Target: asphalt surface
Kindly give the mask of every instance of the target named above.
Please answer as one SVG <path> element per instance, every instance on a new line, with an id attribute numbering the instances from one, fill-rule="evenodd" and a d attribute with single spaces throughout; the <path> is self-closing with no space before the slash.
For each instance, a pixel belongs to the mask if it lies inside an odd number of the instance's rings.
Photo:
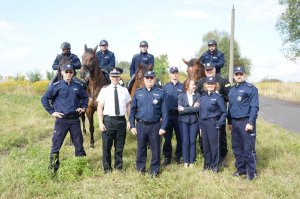
<path id="1" fill-rule="evenodd" d="M 260 96 L 259 98 L 260 104 L 260 109 L 258 113 L 258 117 L 275 124 L 277 124 L 288 130 L 300 133 L 300 104 L 293 103 L 281 100 L 273 99 L 268 97 L 264 97 Z"/>

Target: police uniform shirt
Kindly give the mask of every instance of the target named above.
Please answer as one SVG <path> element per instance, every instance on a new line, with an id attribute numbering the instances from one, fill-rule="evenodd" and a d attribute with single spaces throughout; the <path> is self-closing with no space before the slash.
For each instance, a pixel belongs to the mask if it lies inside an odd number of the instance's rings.
<path id="1" fill-rule="evenodd" d="M 218 118 L 217 125 L 219 127 L 224 124 L 225 124 L 225 120 L 227 115 L 227 110 L 223 97 L 219 94 L 214 92 L 209 95 L 207 92 L 206 94 L 201 96 L 200 99 L 200 108 L 199 113 L 201 120 L 212 118 Z"/>
<path id="2" fill-rule="evenodd" d="M 170 111 L 177 111 L 178 107 L 178 96 L 183 90 L 183 84 L 179 82 L 178 81 L 175 85 L 171 82 L 170 82 L 163 86 L 164 93 L 165 91 L 166 95 L 166 99 L 169 112 Z"/>
<path id="3" fill-rule="evenodd" d="M 146 53 L 142 53 L 134 55 L 131 63 L 130 70 L 130 76 L 132 76 L 137 70 L 139 64 L 147 65 L 150 64 L 154 67 L 154 57 L 153 55 L 148 53 L 147 51 Z"/>
<path id="4" fill-rule="evenodd" d="M 97 100 L 98 102 L 103 104 L 104 106 L 103 114 L 105 115 L 112 116 L 116 116 L 115 113 L 114 95 L 115 85 L 111 84 L 107 86 L 102 88 L 97 98 Z M 118 98 L 119 102 L 120 114 L 119 116 L 124 116 L 126 113 L 126 104 L 131 101 L 131 98 L 127 88 L 117 85 Z"/>
<path id="5" fill-rule="evenodd" d="M 83 88 L 83 86 L 79 82 L 72 80 L 71 81 L 69 85 L 65 80 L 61 80 L 51 85 L 42 97 L 41 100 L 42 104 L 48 113 L 52 114 L 55 112 L 59 112 L 65 114 L 65 115 L 78 113 L 76 111 L 77 108 L 87 108 L 88 102 L 88 98 L 86 92 Z M 49 105 L 49 100 L 52 100 L 53 107 Z M 82 101 L 82 106 L 80 105 L 81 103 L 80 101 Z"/>
<path id="6" fill-rule="evenodd" d="M 146 87 L 140 88 L 142 89 L 137 89 L 133 97 L 132 102 L 130 114 L 130 122 L 131 128 L 135 128 L 135 119 L 139 119 L 148 122 L 154 122 L 159 121 L 161 117 L 162 119 L 161 129 L 166 129 L 168 118 L 168 114 L 167 110 L 165 94 L 163 90 L 154 86 L 149 92 Z"/>
<path id="7" fill-rule="evenodd" d="M 221 68 L 224 66 L 225 62 L 224 54 L 221 52 L 217 50 L 213 52 L 212 52 L 209 50 L 204 53 L 203 53 L 202 57 L 200 61 L 205 64 L 208 63 L 212 63 L 214 64 L 216 68 L 216 72 L 219 73 L 220 73 Z"/>
<path id="8" fill-rule="evenodd" d="M 115 67 L 115 57 L 114 53 L 108 50 L 104 51 L 106 52 L 98 51 L 96 54 L 96 55 L 98 59 L 99 65 L 103 68 L 104 68 L 108 70 L 114 67 Z"/>
<path id="9" fill-rule="evenodd" d="M 234 118 L 238 119 L 243 118 L 249 118 L 249 123 L 253 124 L 257 117 L 257 113 L 259 109 L 259 101 L 258 92 L 257 88 L 253 85 L 247 82 L 243 82 L 234 86 L 232 86 L 229 92 L 229 98 L 228 115 L 228 119 Z"/>
<path id="10" fill-rule="evenodd" d="M 79 69 L 81 68 L 81 64 L 80 60 L 77 56 L 77 55 L 71 53 L 70 55 L 66 55 L 62 54 L 57 55 L 57 56 L 52 66 L 53 70 L 58 70 L 59 66 L 59 61 L 60 61 L 62 57 L 68 57 L 70 59 L 71 63 L 72 67 L 73 65 L 74 72 L 76 72 L 75 69 Z"/>

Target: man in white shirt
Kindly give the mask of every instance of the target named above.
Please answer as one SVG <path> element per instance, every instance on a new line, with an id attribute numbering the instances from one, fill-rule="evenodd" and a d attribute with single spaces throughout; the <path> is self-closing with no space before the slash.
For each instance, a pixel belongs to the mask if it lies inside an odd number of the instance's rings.
<path id="1" fill-rule="evenodd" d="M 126 125 L 128 130 L 130 126 L 128 121 L 127 125 L 125 115 L 126 113 L 128 117 L 130 113 L 130 104 L 131 98 L 127 88 L 119 86 L 120 74 L 124 71 L 120 68 L 115 67 L 109 72 L 110 76 L 111 84 L 107 86 L 102 88 L 97 99 L 98 103 L 98 109 L 99 127 L 102 132 L 103 150 L 103 165 L 104 173 L 108 173 L 112 171 L 111 160 L 111 149 L 114 143 L 115 149 L 115 161 L 114 168 L 118 170 L 123 171 L 123 152 L 126 136 Z"/>

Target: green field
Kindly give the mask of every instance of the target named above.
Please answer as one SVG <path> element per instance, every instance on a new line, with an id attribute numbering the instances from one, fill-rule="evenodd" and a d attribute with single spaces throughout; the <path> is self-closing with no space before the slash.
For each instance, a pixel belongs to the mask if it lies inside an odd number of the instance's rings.
<path id="1" fill-rule="evenodd" d="M 257 149 L 259 178 L 252 183 L 242 178 L 235 178 L 230 175 L 235 171 L 233 154 L 230 149 L 227 161 L 229 165 L 223 171 L 217 174 L 210 172 L 202 172 L 203 157 L 198 155 L 195 169 L 184 169 L 182 165 L 173 164 L 162 170 L 162 174 L 156 179 L 151 179 L 149 175 L 141 176 L 135 170 L 135 162 L 136 142 L 135 137 L 128 133 L 124 153 L 125 173 L 115 172 L 105 176 L 102 169 L 102 156 L 100 132 L 96 128 L 95 142 L 95 149 L 89 149 L 89 135 L 84 135 L 87 157 L 79 158 L 74 158 L 74 148 L 68 144 L 69 139 L 67 139 L 61 151 L 61 166 L 56 177 L 52 177 L 47 169 L 54 119 L 41 107 L 39 95 L 29 89 L 17 91 L 6 89 L 0 86 L 0 102 L 2 106 L 0 110 L 0 154 L 1 158 L 0 165 L 0 198 L 137 198 L 294 198 L 300 198 L 300 134 L 293 133 L 259 119 L 257 133 Z M 230 134 L 228 140 L 230 144 Z"/>

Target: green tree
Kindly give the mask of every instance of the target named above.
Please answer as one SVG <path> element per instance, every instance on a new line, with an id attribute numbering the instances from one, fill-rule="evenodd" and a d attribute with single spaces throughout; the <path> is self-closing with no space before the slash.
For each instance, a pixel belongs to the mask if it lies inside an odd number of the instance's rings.
<path id="1" fill-rule="evenodd" d="M 218 50 L 224 53 L 225 61 L 224 67 L 221 69 L 221 73 L 224 77 L 228 78 L 229 67 L 230 49 L 230 34 L 229 34 L 225 32 L 220 32 L 216 30 L 209 32 L 203 36 L 202 41 L 203 43 L 200 49 L 196 55 L 198 57 L 200 57 L 204 52 L 208 50 L 207 44 L 208 40 L 213 39 L 217 41 L 218 45 Z M 237 42 L 238 41 L 234 41 L 234 66 L 244 66 L 248 75 L 252 74 L 251 73 L 251 60 L 245 57 L 241 56 L 240 48 Z"/>
<path id="2" fill-rule="evenodd" d="M 277 29 L 280 33 L 282 40 L 282 51 L 285 56 L 289 59 L 293 61 L 297 61 L 295 60 L 300 57 L 300 0 L 279 0 L 279 4 L 284 6 L 286 7 L 285 11 L 281 14 L 277 21 L 276 26 Z"/>
<path id="3" fill-rule="evenodd" d="M 25 75 L 23 75 L 19 73 L 18 72 L 14 78 L 13 77 L 14 81 L 24 81 L 25 79 Z"/>
<path id="4" fill-rule="evenodd" d="M 125 74 L 129 74 L 130 70 L 129 72 L 130 66 L 130 62 L 126 61 L 119 61 L 121 62 L 117 62 L 117 65 L 118 67 L 123 69 L 123 73 Z"/>
<path id="5" fill-rule="evenodd" d="M 26 74 L 30 82 L 34 82 L 39 81 L 41 80 L 42 76 L 40 72 L 41 71 L 39 71 L 35 69 L 34 71 L 31 71 Z"/>
<path id="6" fill-rule="evenodd" d="M 162 78 L 160 77 L 164 75 L 167 73 L 167 69 L 169 66 L 168 59 L 168 55 L 166 54 L 162 54 L 157 57 L 155 57 L 154 64 L 154 70 L 158 78 Z"/>
<path id="7" fill-rule="evenodd" d="M 54 71 L 48 72 L 50 71 L 46 71 L 46 76 L 48 81 L 49 80 L 50 81 L 53 77 L 54 79 L 55 74 Z"/>

